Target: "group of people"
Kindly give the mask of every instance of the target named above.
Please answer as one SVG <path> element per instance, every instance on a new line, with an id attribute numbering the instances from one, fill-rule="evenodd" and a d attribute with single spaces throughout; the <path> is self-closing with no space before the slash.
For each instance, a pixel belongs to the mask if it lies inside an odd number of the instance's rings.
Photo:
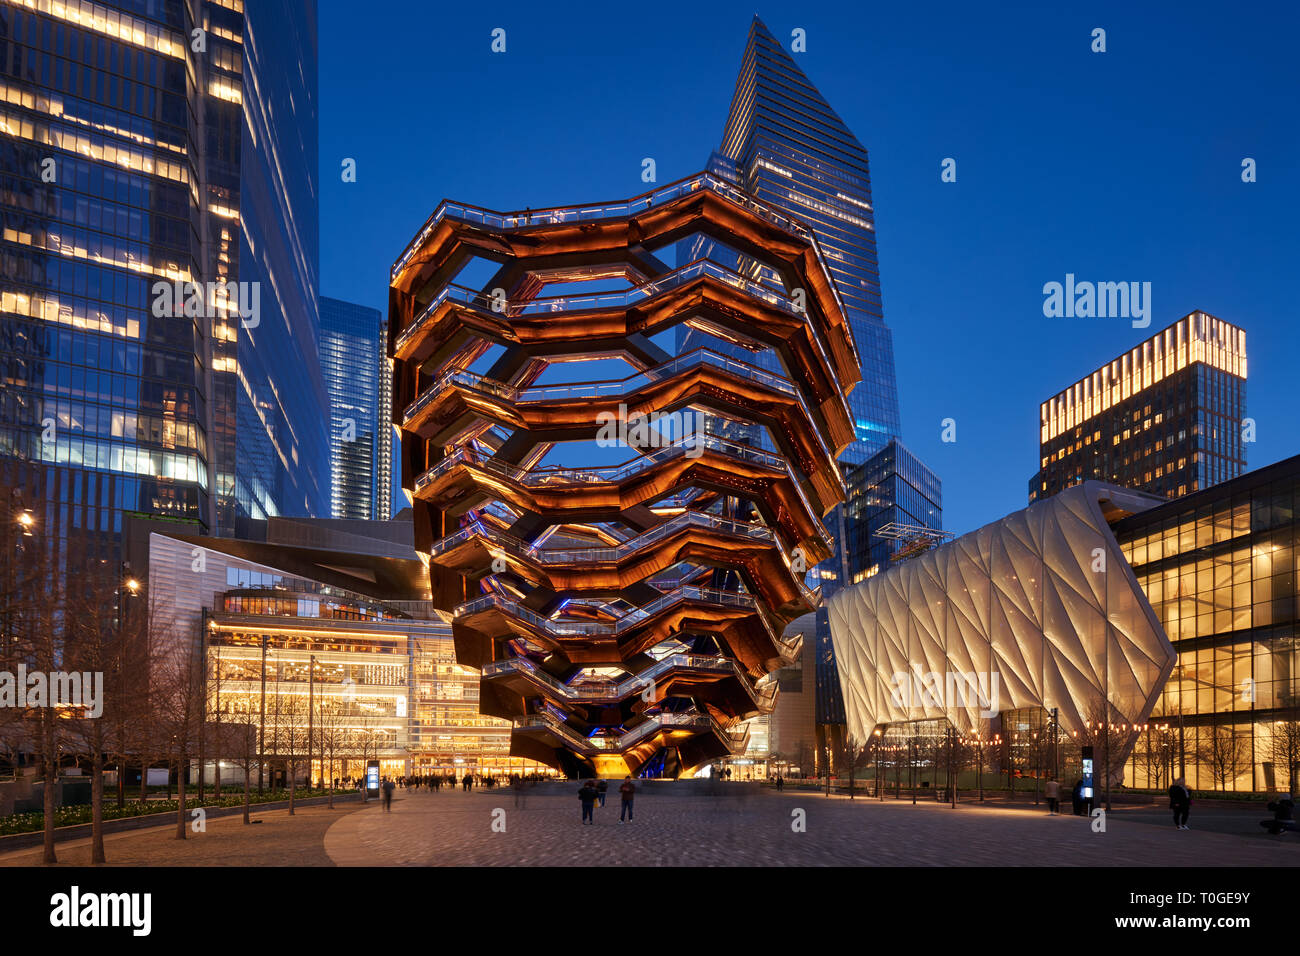
<path id="1" fill-rule="evenodd" d="M 467 772 L 462 778 L 453 773 L 438 773 L 440 774 L 402 775 L 384 779 L 403 789 L 419 790 L 423 788 L 430 792 L 440 791 L 444 787 L 453 790 L 460 784 L 463 791 L 469 791 L 476 785 L 485 789 L 492 789 L 498 786 L 513 786 L 516 780 L 532 782 L 549 779 L 543 775 L 536 773 L 524 775 L 512 774 L 504 780 L 492 775 L 475 775 Z M 359 790 L 364 787 L 364 778 L 336 777 L 334 781 L 336 789 L 341 785 Z"/>
<path id="2" fill-rule="evenodd" d="M 1184 830 L 1190 829 L 1187 823 L 1191 804 L 1191 793 L 1184 778 L 1179 776 L 1168 789 L 1169 805 L 1173 815 L 1173 821 L 1177 829 Z M 1084 795 L 1084 782 L 1080 778 L 1071 790 L 1074 815 L 1090 815 L 1095 801 L 1094 795 Z M 1060 797 L 1060 783 L 1053 777 L 1046 782 L 1045 793 L 1049 815 L 1057 815 Z"/>
<path id="3" fill-rule="evenodd" d="M 581 804 L 583 825 L 594 825 L 594 810 L 597 806 L 604 807 L 609 783 L 606 779 L 595 780 L 588 778 L 577 793 Z M 620 800 L 620 814 L 619 823 L 631 823 L 633 818 L 633 807 L 636 788 L 629 774 L 624 779 L 619 788 Z"/>

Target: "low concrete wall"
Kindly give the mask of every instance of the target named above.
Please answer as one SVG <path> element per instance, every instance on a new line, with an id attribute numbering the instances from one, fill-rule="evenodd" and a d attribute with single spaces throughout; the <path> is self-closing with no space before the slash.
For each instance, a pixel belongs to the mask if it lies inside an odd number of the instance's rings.
<path id="1" fill-rule="evenodd" d="M 109 834 L 158 827 L 175 827 L 176 818 L 174 813 L 165 812 L 104 821 L 103 832 Z M 0 836 L 0 852 L 23 849 L 43 845 L 43 831 L 32 832 Z M 92 823 L 61 827 L 55 829 L 55 844 L 92 837 Z M 250 815 L 270 811 L 288 809 L 288 800 L 269 803 L 254 803 L 250 805 Z M 237 815 L 242 815 L 244 809 L 241 805 L 236 807 L 206 808 L 208 819 Z M 330 801 L 328 796 L 295 800 L 295 808 L 325 805 Z M 335 793 L 334 802 L 361 802 L 361 793 L 354 791 Z"/>

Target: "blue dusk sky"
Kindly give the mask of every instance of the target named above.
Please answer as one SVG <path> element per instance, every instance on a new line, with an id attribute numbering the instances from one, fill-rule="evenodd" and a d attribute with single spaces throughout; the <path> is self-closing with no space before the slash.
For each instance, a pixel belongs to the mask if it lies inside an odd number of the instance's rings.
<path id="1" fill-rule="evenodd" d="M 943 527 L 961 534 L 1026 505 L 1028 480 L 1038 467 L 1038 403 L 1185 314 L 1198 308 L 1245 328 L 1249 352 L 1248 414 L 1258 422 L 1258 441 L 1246 447 L 1251 470 L 1299 452 L 1296 287 L 1300 274 L 1300 125 L 1298 118 L 1300 8 L 1292 4 L 1119 3 L 879 4 L 847 3 L 461 4 L 400 0 L 370 6 L 320 0 L 321 293 L 387 310 L 387 269 L 443 197 L 503 210 L 628 197 L 643 192 L 641 159 L 654 158 L 660 184 L 700 171 L 720 139 L 751 19 L 756 12 L 780 40 L 806 30 L 807 50 L 795 60 L 869 151 L 885 320 L 893 331 L 905 443 L 943 479 Z M 1081 280 L 1151 282 L 1151 327 L 1137 330 L 1126 318 L 1045 318 L 1043 286 L 1069 273 Z M 357 182 L 341 182 L 342 159 L 356 159 Z M 957 182 L 941 182 L 941 161 L 956 159 Z M 491 32 L 506 29 L 506 53 L 491 53 Z M 957 420 L 957 442 L 940 440 L 944 418 Z M 1092 30 L 1106 30 L 1106 53 L 1092 53 Z M 1257 182 L 1242 182 L 1242 160 L 1257 163 Z"/>

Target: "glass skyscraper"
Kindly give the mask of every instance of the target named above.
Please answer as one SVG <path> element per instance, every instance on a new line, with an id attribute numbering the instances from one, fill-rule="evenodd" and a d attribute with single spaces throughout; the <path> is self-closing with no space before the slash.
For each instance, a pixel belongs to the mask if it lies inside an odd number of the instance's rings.
<path id="1" fill-rule="evenodd" d="M 825 521 L 836 541 L 837 555 L 814 570 L 812 577 L 822 585 L 823 599 L 872 566 L 885 566 L 895 542 L 873 536 L 888 523 L 941 527 L 940 481 L 897 441 L 901 428 L 891 331 L 884 321 L 877 260 L 874 215 L 867 151 L 759 18 L 753 18 L 721 145 L 710 159 L 709 172 L 735 183 L 814 230 L 851 328 L 862 363 L 862 381 L 848 396 L 857 439 L 838 458 L 849 489 L 849 503 L 833 511 Z M 824 611 L 816 615 L 816 722 L 820 725 L 843 725 L 843 707 L 828 623 Z M 757 281 L 780 284 L 781 278 L 735 255 L 727 265 Z M 699 239 L 687 239 L 678 248 L 679 263 L 706 253 Z M 698 333 L 691 331 L 679 337 L 679 352 L 696 347 Z M 716 261 L 726 261 L 726 251 L 709 246 L 706 254 Z M 745 439 L 769 446 L 765 435 L 748 435 Z"/>
<path id="2" fill-rule="evenodd" d="M 862 381 L 848 397 L 858 440 L 841 455 L 841 463 L 859 464 L 878 451 L 901 431 L 891 332 L 883 320 L 867 152 L 758 17 L 754 17 L 719 154 L 733 165 L 741 187 L 788 213 L 815 232 L 853 332 L 862 362 Z"/>
<path id="3" fill-rule="evenodd" d="M 0 217 L 0 369 L 0 481 L 13 500 L 32 510 L 50 547 L 109 557 L 116 555 L 124 512 L 170 516 L 215 533 L 232 534 L 240 520 L 276 514 L 325 514 L 328 508 L 328 455 L 317 349 L 317 69 L 315 2 L 300 0 L 130 0 L 113 2 L 28 0 L 0 5 Z M 202 284 L 232 282 L 233 298 Z"/>
<path id="4" fill-rule="evenodd" d="M 388 520 L 391 510 L 391 375 L 386 352 L 387 324 L 379 310 L 322 296 L 320 352 L 322 369 L 330 402 L 330 442 L 332 466 L 332 514 L 333 518 Z"/>
<path id="5" fill-rule="evenodd" d="M 817 612 L 817 650 L 815 664 L 817 724 L 841 725 L 846 722 L 842 693 L 831 640 L 826 601 L 840 589 L 857 583 L 889 567 L 900 540 L 879 534 L 888 524 L 936 529 L 942 526 L 941 481 L 896 438 L 869 460 L 848 470 L 845 478 L 846 502 L 832 514 L 832 530 L 838 546 L 834 571 L 822 576 L 822 605 Z"/>
<path id="6" fill-rule="evenodd" d="M 1246 334 L 1241 328 L 1203 312 L 1194 312 L 1181 319 L 1040 405 L 1040 470 L 1029 482 L 1029 501 L 1049 496 L 1088 479 L 1099 479 L 1173 499 L 1242 475 L 1246 464 Z"/>

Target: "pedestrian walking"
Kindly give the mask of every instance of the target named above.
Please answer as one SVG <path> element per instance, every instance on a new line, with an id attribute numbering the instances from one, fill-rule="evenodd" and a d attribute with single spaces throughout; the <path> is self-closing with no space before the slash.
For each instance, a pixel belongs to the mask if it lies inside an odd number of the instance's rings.
<path id="1" fill-rule="evenodd" d="M 594 808 L 597 798 L 597 791 L 592 780 L 588 778 L 579 790 L 578 795 L 582 809 L 582 824 L 586 826 L 589 822 L 594 826 Z"/>
<path id="2" fill-rule="evenodd" d="M 1049 815 L 1057 815 L 1059 803 L 1060 791 L 1060 785 L 1053 775 L 1048 781 L 1045 788 L 1045 794 L 1049 809 Z"/>
<path id="3" fill-rule="evenodd" d="M 383 806 L 384 812 L 391 812 L 393 792 L 395 788 L 394 781 L 390 778 L 385 778 L 382 786 Z"/>
<path id="4" fill-rule="evenodd" d="M 1181 830 L 1189 830 L 1190 828 L 1187 824 L 1191 801 L 1191 795 L 1184 778 L 1180 776 L 1173 782 L 1168 791 L 1174 822 L 1177 828 Z"/>
<path id="5" fill-rule="evenodd" d="M 598 805 L 603 808 L 605 804 L 608 785 L 608 781 L 602 778 L 597 782 Z"/>
<path id="6" fill-rule="evenodd" d="M 514 791 L 514 806 L 518 809 L 522 809 L 526 798 L 525 791 L 525 782 L 522 776 L 517 776 L 513 778 L 511 785 Z"/>
<path id="7" fill-rule="evenodd" d="M 634 797 L 636 788 L 629 774 L 621 784 L 619 790 L 621 801 L 619 824 L 623 824 L 625 814 L 627 823 L 632 822 Z"/>

